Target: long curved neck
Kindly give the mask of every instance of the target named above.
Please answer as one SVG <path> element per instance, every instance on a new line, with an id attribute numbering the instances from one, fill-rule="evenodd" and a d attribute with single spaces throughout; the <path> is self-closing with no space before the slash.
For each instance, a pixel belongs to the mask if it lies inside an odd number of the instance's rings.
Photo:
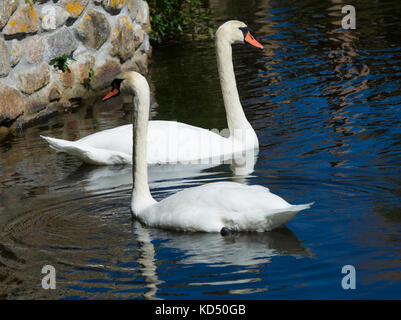
<path id="1" fill-rule="evenodd" d="M 232 59 L 232 51 L 231 44 L 223 37 L 221 38 L 216 35 L 216 43 L 217 61 L 221 87 L 227 119 L 228 127 L 230 131 L 230 135 L 235 137 L 237 133 L 243 131 L 237 129 L 242 129 L 253 130 L 244 113 L 240 100 L 237 88 Z"/>
<path id="2" fill-rule="evenodd" d="M 149 206 L 156 202 L 151 195 L 148 183 L 147 160 L 147 137 L 149 113 L 149 94 L 150 96 L 149 88 L 145 80 L 142 86 L 136 86 L 135 88 L 136 94 L 133 101 L 134 106 L 133 119 L 133 156 L 132 160 L 133 170 L 133 188 L 131 208 L 134 214 L 138 214 Z"/>

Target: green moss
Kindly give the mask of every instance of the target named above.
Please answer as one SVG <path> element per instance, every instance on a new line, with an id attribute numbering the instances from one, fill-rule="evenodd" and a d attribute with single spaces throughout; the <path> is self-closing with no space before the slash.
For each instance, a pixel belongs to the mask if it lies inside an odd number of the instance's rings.
<path id="1" fill-rule="evenodd" d="M 88 77 L 90 83 L 91 82 L 94 80 L 95 73 L 93 69 L 91 68 L 89 72 L 89 79 Z"/>
<path id="2" fill-rule="evenodd" d="M 76 61 L 74 58 L 70 57 L 68 57 L 65 53 L 54 60 L 53 64 L 55 68 L 57 68 L 63 72 L 69 70 L 69 60 Z"/>
<path id="3" fill-rule="evenodd" d="M 85 88 L 89 90 L 90 88 L 90 84 L 94 81 L 95 75 L 95 71 L 91 68 L 88 74 L 88 78 L 84 79 L 83 85 Z"/>

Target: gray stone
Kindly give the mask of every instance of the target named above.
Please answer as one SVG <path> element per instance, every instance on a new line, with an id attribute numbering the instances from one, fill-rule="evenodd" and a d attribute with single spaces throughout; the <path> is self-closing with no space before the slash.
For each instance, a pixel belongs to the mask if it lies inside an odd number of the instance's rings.
<path id="1" fill-rule="evenodd" d="M 48 59 L 51 61 L 59 57 L 65 53 L 68 57 L 78 48 L 78 43 L 72 33 L 66 28 L 63 28 L 48 37 L 47 39 L 48 55 L 49 53 Z"/>
<path id="2" fill-rule="evenodd" d="M 33 126 L 44 123 L 53 117 L 59 114 L 58 108 L 59 102 L 55 102 L 47 105 L 47 108 L 44 104 L 40 105 L 38 102 L 38 107 L 46 107 L 39 112 L 29 115 L 25 115 L 21 118 L 16 121 L 10 129 L 17 134 L 22 132 L 26 129 Z"/>
<path id="3" fill-rule="evenodd" d="M 143 42 L 141 46 L 141 50 L 142 50 L 150 55 L 151 53 L 151 48 L 149 39 L 149 35 L 146 33 L 145 33 Z"/>
<path id="4" fill-rule="evenodd" d="M 47 96 L 49 101 L 52 102 L 58 100 L 60 100 L 62 96 L 59 87 L 55 84 L 53 84 L 49 90 L 48 94 Z"/>
<path id="5" fill-rule="evenodd" d="M 145 32 L 150 33 L 151 31 L 150 15 L 149 6 L 148 2 L 142 0 L 143 6 L 141 12 L 142 23 L 143 29 Z"/>
<path id="6" fill-rule="evenodd" d="M 6 45 L 4 40 L 1 37 L 0 40 L 0 77 L 4 77 L 8 75 L 11 70 L 10 59 L 9 55 L 9 51 Z"/>
<path id="7" fill-rule="evenodd" d="M 9 134 L 9 128 L 2 126 L 0 126 L 0 141 L 1 141 L 6 138 Z"/>
<path id="8" fill-rule="evenodd" d="M 47 5 L 42 8 L 41 13 L 41 18 L 42 22 L 41 23 L 42 29 L 46 31 L 53 30 L 54 30 L 61 26 L 65 24 L 69 17 L 71 17 L 70 13 L 61 7 L 59 7 L 52 5 Z"/>
<path id="9" fill-rule="evenodd" d="M 26 40 L 24 44 L 24 50 L 26 54 L 26 58 L 29 63 L 37 63 L 41 61 L 42 61 L 45 48 L 45 44 L 44 40 L 42 36 L 36 35 Z"/>
<path id="10" fill-rule="evenodd" d="M 140 5 L 141 5 L 140 1 L 136 0 L 128 0 L 128 9 L 132 19 L 135 20 L 139 10 L 140 10 Z"/>
<path id="11" fill-rule="evenodd" d="M 9 49 L 10 55 L 10 63 L 12 67 L 16 66 L 18 64 L 22 57 L 23 53 L 22 45 L 21 44 L 18 40 L 15 39 L 10 42 L 10 47 L 9 45 L 10 51 Z"/>
<path id="12" fill-rule="evenodd" d="M 86 53 L 82 54 L 77 57 L 76 57 L 78 65 L 78 72 L 77 76 L 79 83 L 84 84 L 86 84 L 90 82 L 90 73 L 94 66 L 95 62 L 95 58 L 90 54 L 86 52 Z"/>
<path id="13" fill-rule="evenodd" d="M 148 72 L 148 55 L 140 50 L 137 50 L 134 55 L 133 60 L 137 66 L 140 73 L 145 74 Z"/>
<path id="14" fill-rule="evenodd" d="M 98 11 L 92 9 L 88 9 L 86 13 L 83 17 L 80 23 L 76 29 L 77 35 L 80 40 L 86 45 L 95 49 L 99 49 L 104 43 L 110 35 L 110 26 L 108 21 L 104 14 Z"/>
<path id="15" fill-rule="evenodd" d="M 61 73 L 59 77 L 60 82 L 62 83 L 65 88 L 71 88 L 74 86 L 75 82 L 75 72 L 74 70 L 70 65 L 66 71 Z"/>
<path id="16" fill-rule="evenodd" d="M 104 9 L 112 14 L 116 14 L 119 13 L 124 6 L 127 1 L 125 0 L 103 0 L 102 3 L 102 5 Z"/>
<path id="17" fill-rule="evenodd" d="M 23 98 L 22 94 L 15 89 L 8 86 L 4 84 L 0 83 L 0 124 L 10 122 L 14 120 L 24 112 L 24 107 Z"/>
<path id="18" fill-rule="evenodd" d="M 15 35 L 22 34 L 35 33 L 40 30 L 39 18 L 34 6 L 28 5 L 24 5 L 19 8 L 12 18 L 7 24 L 3 31 L 4 35 Z"/>
<path id="19" fill-rule="evenodd" d="M 78 18 L 82 13 L 89 2 L 89 0 L 62 0 L 60 4 L 61 4 L 68 13 L 74 18 Z"/>
<path id="20" fill-rule="evenodd" d="M 136 71 L 142 74 L 144 74 L 148 73 L 148 64 L 149 52 L 144 51 L 144 46 L 147 42 L 145 40 L 141 45 L 135 52 L 134 56 L 123 64 L 122 66 L 122 70 L 125 71 Z M 147 35 L 148 34 L 145 34 L 145 39 Z"/>
<path id="21" fill-rule="evenodd" d="M 134 27 L 135 36 L 135 40 L 137 45 L 136 47 L 138 47 L 144 40 L 145 34 L 146 34 L 140 26 L 136 24 Z"/>
<path id="22" fill-rule="evenodd" d="M 108 87 L 115 77 L 120 73 L 121 73 L 121 67 L 119 63 L 113 60 L 107 60 L 103 65 L 97 68 L 96 67 L 94 79 L 91 84 L 91 88 L 94 90 L 99 90 Z"/>
<path id="23" fill-rule="evenodd" d="M 19 89 L 23 92 L 27 94 L 31 94 L 45 86 L 49 83 L 50 79 L 50 68 L 46 63 L 41 65 L 33 68 L 23 73 L 19 73 L 17 76 L 19 80 L 20 84 Z"/>
<path id="24" fill-rule="evenodd" d="M 28 100 L 25 104 L 25 115 L 32 115 L 37 113 L 46 108 L 47 104 L 47 101 L 33 100 L 29 101 Z"/>
<path id="25" fill-rule="evenodd" d="M 130 20 L 129 16 L 125 16 L 118 18 L 116 25 L 112 33 L 112 38 L 111 43 L 113 47 L 111 48 L 110 53 L 111 56 L 117 56 L 120 60 L 123 63 L 129 59 L 134 55 L 136 47 L 140 44 L 139 43 Z"/>
<path id="26" fill-rule="evenodd" d="M 0 4 L 0 30 L 6 25 L 9 19 L 16 9 L 17 9 L 19 2 L 18 0 L 2 0 Z"/>
<path id="27" fill-rule="evenodd" d="M 129 0 L 128 5 L 129 13 L 130 11 L 131 18 L 139 24 L 143 26 L 144 31 L 149 33 L 151 29 L 150 24 L 149 7 L 147 2 L 143 0 Z"/>

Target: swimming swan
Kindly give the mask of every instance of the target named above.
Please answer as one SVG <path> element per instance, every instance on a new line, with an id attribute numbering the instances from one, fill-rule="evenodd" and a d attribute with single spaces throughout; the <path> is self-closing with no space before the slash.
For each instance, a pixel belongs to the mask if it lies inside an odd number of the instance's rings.
<path id="1" fill-rule="evenodd" d="M 216 48 L 218 69 L 230 137 L 226 138 L 209 130 L 173 121 L 150 121 L 148 131 L 148 153 L 147 160 L 148 164 L 175 163 L 192 163 L 199 164 L 196 160 L 205 159 L 214 159 L 216 165 L 227 159 L 234 154 L 248 150 L 252 150 L 257 153 L 258 145 L 258 139 L 255 132 L 244 114 L 237 90 L 232 58 L 232 50 L 231 45 L 235 43 L 247 43 L 255 47 L 263 49 L 262 45 L 254 39 L 253 32 L 245 23 L 238 21 L 228 21 L 219 27 L 216 33 Z M 95 133 L 76 141 L 70 141 L 42 136 L 49 144 L 51 148 L 74 155 L 84 162 L 97 165 L 107 165 L 131 163 L 132 159 L 132 125 L 129 124 Z M 112 82 L 112 90 L 103 100 L 107 100 L 119 94 L 121 82 L 125 79 L 121 77 Z"/>
<path id="2" fill-rule="evenodd" d="M 185 189 L 170 196 L 159 202 L 155 201 L 151 195 L 148 183 L 147 158 L 147 142 L 150 94 L 148 83 L 144 77 L 138 73 L 130 71 L 126 73 L 120 84 L 120 91 L 127 96 L 134 96 L 133 131 L 133 187 L 131 209 L 133 216 L 147 226 L 185 231 L 220 232 L 223 236 L 231 231 L 268 231 L 283 225 L 293 218 L 299 211 L 309 208 L 311 204 L 297 205 L 292 205 L 262 186 L 249 186 L 234 182 L 216 182 Z"/>

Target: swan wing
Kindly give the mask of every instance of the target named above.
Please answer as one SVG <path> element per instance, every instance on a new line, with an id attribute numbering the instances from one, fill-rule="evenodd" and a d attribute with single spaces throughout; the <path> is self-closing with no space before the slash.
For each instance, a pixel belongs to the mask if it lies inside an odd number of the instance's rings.
<path id="1" fill-rule="evenodd" d="M 114 128 L 101 131 L 95 133 L 85 137 L 76 142 L 81 146 L 88 146 L 96 149 L 100 149 L 119 152 L 129 155 L 132 155 L 132 142 L 133 138 L 132 131 L 132 123 L 127 125 L 119 126 Z"/>
<path id="2" fill-rule="evenodd" d="M 147 157 L 148 164 L 177 163 L 186 164 L 190 163 L 197 164 L 203 164 L 203 162 L 196 160 L 205 159 L 216 158 L 216 164 L 226 159 L 219 156 L 224 155 L 231 155 L 232 151 L 230 140 L 208 130 L 173 121 L 150 121 L 148 130 Z M 69 153 L 88 163 L 102 165 L 126 163 L 131 163 L 132 151 L 132 124 L 109 129 L 95 133 L 76 141 L 70 141 L 54 138 L 42 136 L 55 151 Z"/>
<path id="3" fill-rule="evenodd" d="M 150 121 L 148 129 L 148 144 L 147 155 L 148 163 L 162 163 L 201 164 L 204 162 L 200 161 L 216 157 L 219 164 L 221 163 L 220 156 L 226 154 L 232 154 L 231 141 L 212 131 L 182 123 L 173 121 Z"/>

